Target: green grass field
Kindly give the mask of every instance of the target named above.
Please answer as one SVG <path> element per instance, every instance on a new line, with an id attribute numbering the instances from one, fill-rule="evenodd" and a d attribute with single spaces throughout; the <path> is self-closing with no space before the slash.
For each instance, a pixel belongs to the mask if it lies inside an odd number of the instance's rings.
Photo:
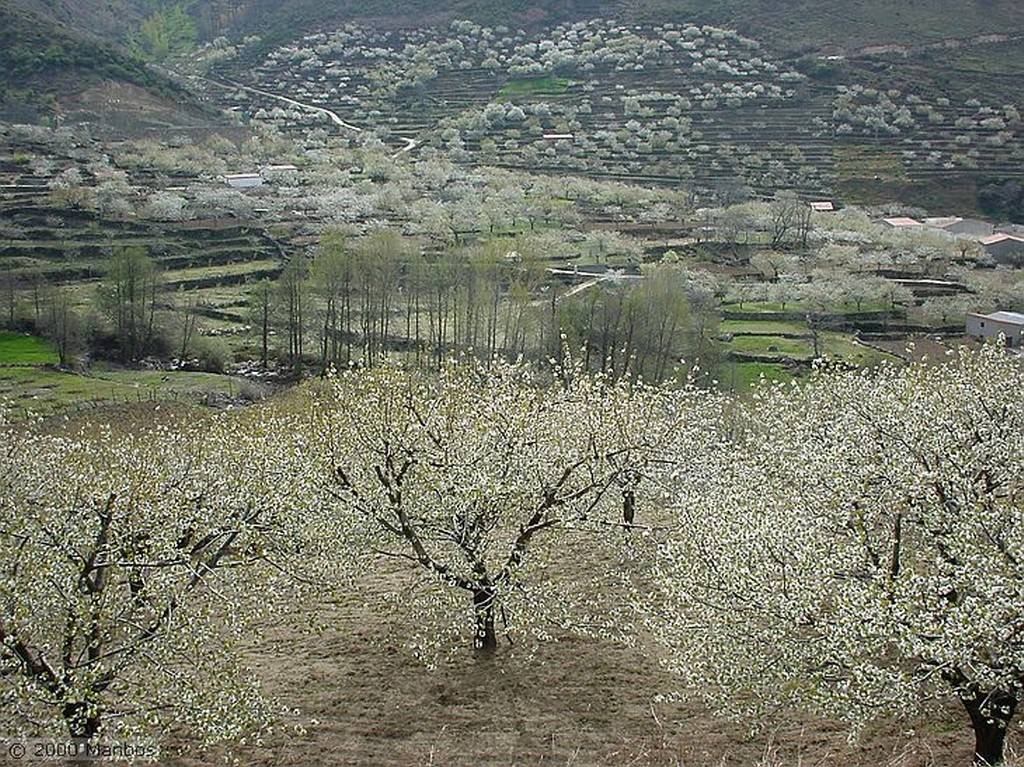
<path id="1" fill-rule="evenodd" d="M 724 320 L 718 326 L 719 332 L 724 334 L 731 333 L 778 334 L 798 334 L 803 335 L 808 332 L 806 322 L 791 322 L 771 320 Z"/>
<path id="2" fill-rule="evenodd" d="M 3 331 L 0 334 L 0 365 L 35 365 L 58 364 L 59 360 L 58 354 L 52 345 L 42 339 L 26 334 Z"/>
<path id="3" fill-rule="evenodd" d="M 43 368 L 24 366 L 0 367 L 0 402 L 6 403 L 14 417 L 46 416 L 84 407 L 166 401 L 197 403 L 226 400 L 238 397 L 250 391 L 253 385 L 239 378 L 209 373 L 178 371 L 148 371 L 96 368 L 88 375 Z"/>
<path id="4" fill-rule="evenodd" d="M 715 371 L 721 388 L 728 391 L 743 392 L 760 379 L 787 381 L 806 374 L 809 370 L 808 364 L 815 355 L 814 339 L 805 322 L 777 320 L 772 313 L 784 310 L 778 303 L 758 302 L 744 305 L 743 310 L 751 313 L 764 312 L 767 318 L 723 320 L 718 327 L 719 333 L 730 340 L 720 342 L 719 349 L 727 355 L 731 352 L 747 357 L 762 358 L 751 361 L 726 360 Z M 818 338 L 818 355 L 834 361 L 861 367 L 873 367 L 891 356 L 855 342 L 849 334 L 834 332 L 820 332 Z M 795 302 L 786 306 L 787 311 L 796 311 L 798 307 Z"/>
<path id="5" fill-rule="evenodd" d="M 727 361 L 721 365 L 716 376 L 719 388 L 724 391 L 734 392 L 740 394 L 747 391 L 763 377 L 766 381 L 791 381 L 794 377 L 794 373 L 783 365 L 772 363 Z"/>
<path id="6" fill-rule="evenodd" d="M 799 359 L 809 358 L 813 353 L 813 346 L 811 338 L 803 339 L 786 338 L 775 336 L 736 336 L 726 346 L 727 350 L 744 354 L 761 355 L 769 357 L 781 356 Z"/>

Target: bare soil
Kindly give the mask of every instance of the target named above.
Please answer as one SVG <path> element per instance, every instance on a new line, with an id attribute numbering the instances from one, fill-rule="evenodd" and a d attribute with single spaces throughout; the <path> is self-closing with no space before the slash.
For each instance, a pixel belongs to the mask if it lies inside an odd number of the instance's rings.
<path id="1" fill-rule="evenodd" d="M 61 105 L 67 122 L 88 125 L 93 137 L 111 141 L 139 138 L 150 138 L 157 141 L 184 140 L 199 142 L 215 134 L 234 139 L 243 138 L 248 134 L 241 125 L 231 123 L 221 115 L 213 111 L 208 112 L 140 87 L 120 82 L 106 81 L 67 98 Z"/>
<path id="2" fill-rule="evenodd" d="M 539 646 L 532 655 L 503 648 L 494 658 L 478 658 L 468 648 L 451 661 L 429 671 L 403 645 L 409 627 L 385 616 L 378 597 L 394 585 L 388 576 L 340 598 L 296 606 L 254 638 L 251 661 L 269 694 L 296 712 L 260 744 L 175 753 L 174 743 L 166 749 L 161 763 L 181 767 L 221 763 L 226 755 L 249 765 L 634 765 L 689 767 L 751 765 L 766 767 L 884 765 L 903 767 L 969 764 L 973 742 L 966 719 L 956 705 L 938 706 L 913 722 L 888 721 L 868 728 L 852 741 L 843 725 L 799 714 L 782 714 L 777 722 L 762 722 L 759 730 L 713 715 L 645 650 L 612 642 L 566 635 Z M 323 629 L 310 633 L 307 619 L 315 612 Z M 656 696 L 673 691 L 679 695 L 668 702 Z"/>
<path id="3" fill-rule="evenodd" d="M 947 359 L 949 353 L 961 347 L 976 348 L 980 345 L 975 339 L 971 339 L 961 335 L 949 338 L 919 337 L 901 340 L 885 341 L 872 341 L 871 346 L 889 353 L 897 357 L 908 361 L 913 360 L 917 361 L 924 359 L 941 361 Z"/>

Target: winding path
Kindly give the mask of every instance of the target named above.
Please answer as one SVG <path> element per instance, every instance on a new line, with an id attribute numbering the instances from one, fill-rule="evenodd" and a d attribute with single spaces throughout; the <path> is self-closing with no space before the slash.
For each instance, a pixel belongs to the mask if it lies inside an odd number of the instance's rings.
<path id="1" fill-rule="evenodd" d="M 597 286 L 607 281 L 636 280 L 643 280 L 643 275 L 625 275 L 617 272 L 613 272 L 594 277 L 579 284 L 554 297 L 553 302 L 556 304 Z M 530 305 L 537 306 L 549 304 L 553 301 L 545 298 L 532 301 Z M 568 270 L 548 269 L 549 275 L 558 274 L 574 274 Z"/>
<path id="2" fill-rule="evenodd" d="M 242 90 L 269 98 L 275 99 L 306 110 L 324 114 L 335 124 L 341 128 L 356 133 L 362 133 L 365 129 L 344 120 L 335 112 L 327 108 L 302 102 L 287 96 L 278 94 L 262 89 L 230 81 L 218 81 L 207 78 L 200 78 L 204 81 L 225 89 Z M 419 142 L 414 139 L 402 137 L 395 137 L 405 144 L 395 154 L 395 156 L 409 152 L 416 148 Z"/>
<path id="3" fill-rule="evenodd" d="M 914 45 L 886 44 L 878 44 L 862 46 L 855 49 L 846 54 L 846 58 L 855 58 L 893 53 L 905 56 L 920 53 L 924 51 L 940 49 L 957 49 L 961 48 L 987 45 L 1005 42 L 1016 42 L 1024 39 L 1023 35 L 997 34 L 981 34 L 964 38 L 947 38 L 936 41 Z"/>

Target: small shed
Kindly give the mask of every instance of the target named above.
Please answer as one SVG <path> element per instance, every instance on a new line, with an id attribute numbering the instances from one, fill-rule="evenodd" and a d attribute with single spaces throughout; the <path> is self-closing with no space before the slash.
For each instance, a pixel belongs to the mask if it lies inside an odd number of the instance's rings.
<path id="1" fill-rule="evenodd" d="M 835 212 L 835 207 L 832 201 L 812 201 L 808 204 L 812 211 L 821 213 L 828 212 Z"/>
<path id="2" fill-rule="evenodd" d="M 992 234 L 994 230 L 994 224 L 982 220 L 956 217 L 936 217 L 924 219 L 924 225 L 956 236 L 979 237 L 984 237 Z"/>
<path id="3" fill-rule="evenodd" d="M 922 227 L 922 223 L 913 218 L 905 217 L 894 217 L 883 219 L 883 223 L 892 228 L 897 229 L 901 229 L 918 228 Z"/>
<path id="4" fill-rule="evenodd" d="M 261 169 L 260 174 L 264 181 L 270 182 L 294 177 L 298 172 L 298 168 L 293 164 L 274 164 L 266 166 Z"/>
<path id="5" fill-rule="evenodd" d="M 995 339 L 1004 336 L 1007 347 L 1016 348 L 1020 347 L 1024 328 L 1024 314 L 1006 311 L 998 311 L 990 314 L 967 313 L 966 318 L 966 335 L 977 338 L 986 339 Z"/>
<path id="6" fill-rule="evenodd" d="M 258 173 L 241 173 L 239 174 L 229 174 L 225 176 L 226 183 L 233 188 L 251 188 L 263 185 L 263 177 Z"/>
<path id="7" fill-rule="evenodd" d="M 1017 265 L 1024 263 L 1024 238 L 1006 233 L 996 233 L 989 236 L 980 238 L 979 241 L 986 255 L 998 263 Z"/>

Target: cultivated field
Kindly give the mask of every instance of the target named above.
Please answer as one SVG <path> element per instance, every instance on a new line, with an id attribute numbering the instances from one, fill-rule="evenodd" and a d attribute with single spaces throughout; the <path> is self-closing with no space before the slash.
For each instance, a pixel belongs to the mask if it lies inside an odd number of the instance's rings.
<path id="1" fill-rule="evenodd" d="M 409 583 L 399 570 L 366 578 L 355 592 L 302 605 L 272 619 L 254 642 L 249 660 L 269 693 L 294 712 L 258 745 L 232 746 L 231 753 L 249 765 L 558 765 L 681 767 L 939 767 L 970 762 L 966 717 L 956 706 L 919 720 L 872 725 L 851 742 L 843 725 L 785 711 L 753 733 L 748 724 L 711 716 L 694 691 L 680 689 L 678 681 L 658 665 L 657 651 L 643 640 L 635 647 L 563 634 L 525 654 L 504 647 L 494 659 L 479 660 L 467 649 L 430 671 L 401 645 L 415 616 L 385 618 L 380 609 L 387 594 L 402 593 Z M 170 746 L 161 761 L 169 765 L 198 767 L 221 759 L 220 748 L 174 756 Z M 304 628 L 312 619 L 322 626 L 314 632 Z"/>

